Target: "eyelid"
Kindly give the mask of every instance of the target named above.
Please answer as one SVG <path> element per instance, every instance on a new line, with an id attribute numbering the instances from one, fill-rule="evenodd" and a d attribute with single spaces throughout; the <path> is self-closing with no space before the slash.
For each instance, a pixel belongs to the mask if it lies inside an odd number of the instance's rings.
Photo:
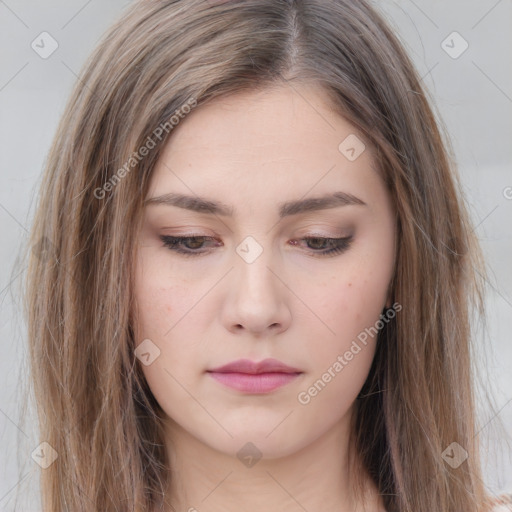
<path id="1" fill-rule="evenodd" d="M 348 238 L 352 236 L 350 232 L 344 233 L 323 233 L 315 231 L 309 231 L 303 234 L 302 233 L 292 238 L 326 238 L 333 239 Z"/>
<path id="2" fill-rule="evenodd" d="M 294 236 L 317 236 L 335 238 L 347 237 L 354 234 L 355 226 L 354 222 L 340 221 L 342 220 L 326 222 L 317 219 L 315 220 L 309 220 L 309 222 L 301 222 L 297 230 L 293 230 Z"/>

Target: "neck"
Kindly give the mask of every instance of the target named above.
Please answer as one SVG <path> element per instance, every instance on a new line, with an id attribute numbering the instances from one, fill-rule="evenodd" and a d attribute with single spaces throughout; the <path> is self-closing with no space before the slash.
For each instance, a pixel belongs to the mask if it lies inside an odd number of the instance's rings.
<path id="1" fill-rule="evenodd" d="M 168 421 L 168 448 L 172 474 L 169 494 L 166 500 L 171 506 L 170 510 L 193 512 L 232 512 L 242 510 L 246 512 L 296 512 L 300 510 L 322 510 L 326 512 L 379 512 L 384 510 L 375 486 L 367 476 L 363 479 L 366 483 L 364 501 L 354 493 L 354 468 L 349 466 L 348 449 L 349 414 L 344 419 L 310 444 L 286 456 L 274 458 L 263 457 L 256 461 L 250 459 L 251 450 L 247 447 L 246 465 L 238 457 L 217 450 L 197 439 L 174 422 Z M 241 448 L 246 442 L 240 442 Z"/>

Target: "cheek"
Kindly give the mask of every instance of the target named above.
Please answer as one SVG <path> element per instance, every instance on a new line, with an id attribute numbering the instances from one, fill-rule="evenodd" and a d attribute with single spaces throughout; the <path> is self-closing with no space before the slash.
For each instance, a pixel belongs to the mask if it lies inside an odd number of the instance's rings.
<path id="1" fill-rule="evenodd" d="M 193 342 L 194 334 L 186 331 L 191 336 L 184 340 L 183 331 L 187 318 L 186 314 L 193 304 L 188 298 L 186 286 L 181 283 L 172 283 L 159 269 L 165 268 L 154 258 L 140 258 L 144 265 L 140 265 L 136 272 L 135 287 L 136 306 L 138 314 L 134 329 L 136 346 L 144 340 L 150 340 L 145 342 L 157 356 L 148 366 L 140 361 L 142 371 L 152 393 L 166 414 L 172 417 L 179 411 L 188 407 L 190 398 L 179 383 L 187 382 L 189 369 L 194 367 L 194 355 L 197 348 Z M 183 317 L 182 323 L 178 321 Z"/>
<path id="2" fill-rule="evenodd" d="M 303 412 L 312 420 L 316 417 L 323 417 L 326 422 L 335 421 L 348 410 L 360 391 L 368 375 L 374 357 L 378 333 L 375 328 L 385 303 L 387 282 L 383 281 L 376 291 L 376 283 L 371 274 L 366 278 L 360 279 L 361 274 L 355 270 L 331 280 L 329 286 L 323 287 L 322 293 L 317 295 L 317 303 L 323 323 L 315 318 L 311 320 L 310 342 L 307 347 L 310 376 L 301 388 L 302 394 L 298 397 L 301 404 L 307 404 Z"/>
<path id="3" fill-rule="evenodd" d="M 147 365 L 141 363 L 142 370 L 152 390 L 156 396 L 162 386 L 168 386 L 168 380 L 172 378 L 167 372 L 174 374 L 176 365 L 172 362 L 177 360 L 182 361 L 187 353 L 180 353 L 180 344 L 174 335 L 176 321 L 185 314 L 186 304 L 186 297 L 184 288 L 179 284 L 171 283 L 163 270 L 166 266 L 153 255 L 145 254 L 142 249 L 138 257 L 138 262 L 135 274 L 134 290 L 136 314 L 134 324 L 135 346 L 145 341 L 151 353 L 157 355 L 151 364 Z"/>
<path id="4" fill-rule="evenodd" d="M 355 336 L 363 329 L 375 323 L 384 309 L 388 293 L 389 277 L 388 272 L 384 273 L 377 269 L 370 270 L 366 265 L 356 265 L 336 275 L 332 275 L 328 285 L 318 287 L 316 292 L 310 299 L 311 308 L 323 322 L 324 327 L 323 333 L 326 337 L 341 340 L 345 340 L 349 337 Z M 315 318 L 319 330 L 322 326 L 322 322 Z"/>
<path id="5" fill-rule="evenodd" d="M 342 373 L 352 382 L 358 382 L 357 373 L 368 371 L 374 355 L 378 336 L 378 324 L 388 296 L 388 289 L 392 274 L 393 265 L 392 240 L 382 240 L 372 237 L 349 257 L 344 258 L 343 265 L 321 284 L 316 286 L 309 305 L 315 314 L 311 316 L 310 327 L 316 334 L 312 333 L 308 351 L 316 372 L 329 368 L 337 361 L 338 356 L 346 355 Z"/>
<path id="6" fill-rule="evenodd" d="M 190 293 L 187 293 L 187 283 L 179 280 L 175 276 L 171 278 L 172 269 L 169 268 L 169 264 L 164 255 L 155 254 L 149 251 L 140 250 L 138 258 L 137 267 L 135 273 L 135 288 L 134 292 L 136 308 L 138 313 L 135 329 L 137 340 L 154 337 L 158 339 L 164 340 L 170 337 L 170 331 L 178 319 L 185 315 L 192 305 L 189 299 Z"/>

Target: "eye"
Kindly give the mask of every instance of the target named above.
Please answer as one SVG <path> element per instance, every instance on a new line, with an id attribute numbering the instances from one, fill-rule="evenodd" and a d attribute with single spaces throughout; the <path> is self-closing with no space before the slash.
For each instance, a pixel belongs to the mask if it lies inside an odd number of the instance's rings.
<path id="1" fill-rule="evenodd" d="M 314 250 L 311 252 L 314 257 L 333 256 L 345 252 L 350 246 L 353 236 L 341 238 L 315 237 L 304 237 L 298 241 L 306 241 L 307 247 Z M 293 240 L 293 245 L 298 245 L 296 240 Z"/>
<path id="2" fill-rule="evenodd" d="M 204 243 L 214 241 L 216 246 L 222 245 L 214 237 L 206 236 L 175 236 L 163 235 L 160 237 L 165 247 L 179 254 L 186 256 L 198 256 L 210 252 L 204 249 Z M 298 240 L 292 240 L 292 245 L 298 245 L 298 241 L 305 241 L 310 253 L 315 257 L 332 256 L 345 252 L 350 246 L 353 237 L 338 238 L 318 237 L 305 237 Z"/>
<path id="3" fill-rule="evenodd" d="M 163 242 L 164 246 L 177 253 L 187 256 L 196 256 L 204 253 L 208 251 L 199 251 L 196 249 L 201 249 L 206 241 L 216 240 L 212 237 L 206 236 L 191 236 L 183 237 L 163 235 L 160 237 Z M 182 247 L 185 246 L 185 249 Z"/>

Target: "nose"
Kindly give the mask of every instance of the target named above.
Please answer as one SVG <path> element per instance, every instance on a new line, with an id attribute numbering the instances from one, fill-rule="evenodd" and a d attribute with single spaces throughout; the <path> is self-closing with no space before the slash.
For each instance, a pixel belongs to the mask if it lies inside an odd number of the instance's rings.
<path id="1" fill-rule="evenodd" d="M 226 329 L 234 333 L 247 331 L 256 336 L 273 336 L 288 329 L 291 321 L 291 314 L 289 301 L 291 292 L 286 285 L 286 277 L 276 261 L 272 260 L 271 251 L 265 249 L 253 262 L 245 260 L 237 254 L 233 255 L 234 269 L 228 275 L 228 288 L 222 310 L 222 321 Z"/>

